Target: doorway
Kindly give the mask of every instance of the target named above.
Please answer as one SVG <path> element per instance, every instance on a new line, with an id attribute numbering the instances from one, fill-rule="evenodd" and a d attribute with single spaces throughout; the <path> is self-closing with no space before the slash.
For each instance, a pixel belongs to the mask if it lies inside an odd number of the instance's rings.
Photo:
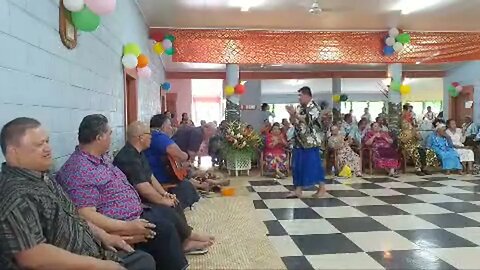
<path id="1" fill-rule="evenodd" d="M 165 111 L 168 111 L 172 113 L 177 117 L 177 110 L 176 106 L 177 102 L 177 93 L 167 93 L 166 96 L 166 107 Z"/>
<path id="2" fill-rule="evenodd" d="M 467 86 L 464 86 L 462 92 L 458 96 L 454 98 L 450 97 L 450 118 L 456 120 L 457 126 L 461 126 L 464 122 L 465 116 L 469 116 L 473 118 L 473 104 L 474 87 L 471 85 Z"/>
<path id="3" fill-rule="evenodd" d="M 124 89 L 125 105 L 125 114 L 124 112 L 125 120 L 125 127 L 134 122 L 138 120 L 138 95 L 137 76 L 135 71 L 127 70 L 125 72 L 125 85 Z"/>

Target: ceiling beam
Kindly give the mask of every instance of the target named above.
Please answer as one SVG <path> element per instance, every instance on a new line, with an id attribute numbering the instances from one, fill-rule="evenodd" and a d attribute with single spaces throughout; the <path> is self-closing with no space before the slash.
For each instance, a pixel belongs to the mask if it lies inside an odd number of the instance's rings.
<path id="1" fill-rule="evenodd" d="M 386 71 L 333 71 L 311 72 L 262 72 L 240 71 L 240 80 L 251 80 L 274 79 L 304 79 L 327 78 L 384 78 L 388 75 Z M 166 72 L 166 79 L 225 79 L 225 72 Z M 446 73 L 445 71 L 406 71 L 402 73 L 404 77 L 413 78 L 440 78 L 445 77 Z"/>

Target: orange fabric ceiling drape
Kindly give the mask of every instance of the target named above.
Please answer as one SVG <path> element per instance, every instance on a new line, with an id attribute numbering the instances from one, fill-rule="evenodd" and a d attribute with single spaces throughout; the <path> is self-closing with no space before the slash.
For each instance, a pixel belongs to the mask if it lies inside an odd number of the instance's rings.
<path id="1" fill-rule="evenodd" d="M 480 60 L 480 33 L 450 32 L 408 32 L 411 36 L 411 41 L 403 51 L 391 57 L 383 56 L 384 39 L 388 32 L 315 32 L 281 31 L 231 30 L 196 30 L 177 29 L 168 31 L 176 37 L 174 44 L 177 53 L 172 58 L 176 62 L 219 63 L 259 64 L 356 64 L 379 63 L 439 63 Z M 156 34 L 155 29 L 151 31 L 154 39 Z M 167 32 L 163 29 L 158 31 Z"/>

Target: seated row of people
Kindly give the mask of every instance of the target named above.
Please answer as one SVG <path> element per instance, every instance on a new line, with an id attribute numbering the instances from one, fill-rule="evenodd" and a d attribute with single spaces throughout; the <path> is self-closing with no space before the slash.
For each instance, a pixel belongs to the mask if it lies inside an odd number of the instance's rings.
<path id="1" fill-rule="evenodd" d="M 171 175 L 166 174 L 167 167 L 161 168 L 151 162 L 144 152 L 156 148 L 163 161 L 168 153 L 183 163 L 189 160 L 188 154 L 180 150 L 179 146 L 171 142 L 167 123 L 168 117 L 161 115 L 154 116 L 152 122 L 160 120 L 154 127 L 159 128 L 157 136 L 169 138 L 152 145 L 152 134 L 149 127 L 137 121 L 128 127 L 128 141 L 112 162 L 108 155 L 112 131 L 104 115 L 89 115 L 83 119 L 79 127 L 78 136 L 79 145 L 57 174 L 54 182 L 48 173 L 52 163 L 52 155 L 48 135 L 39 122 L 30 118 L 18 118 L 5 125 L 1 133 L 1 143 L 6 162 L 2 168 L 0 187 L 0 263 L 10 269 L 24 268 L 31 269 L 81 269 L 89 267 L 93 269 L 147 269 L 184 269 L 189 266 L 185 254 L 205 254 L 214 241 L 212 236 L 195 233 L 186 220 L 183 210 L 197 201 L 199 197 L 190 181 L 177 182 L 170 194 L 159 183 L 175 181 Z M 134 251 L 134 247 L 147 253 Z M 157 166 L 152 170 L 151 165 Z"/>

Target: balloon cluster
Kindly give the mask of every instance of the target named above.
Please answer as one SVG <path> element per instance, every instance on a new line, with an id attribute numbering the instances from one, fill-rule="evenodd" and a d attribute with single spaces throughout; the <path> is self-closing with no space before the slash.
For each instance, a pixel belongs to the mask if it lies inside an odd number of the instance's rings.
<path id="1" fill-rule="evenodd" d="M 73 25 L 79 30 L 86 32 L 91 32 L 96 30 L 100 24 L 100 16 L 110 14 L 115 10 L 116 6 L 116 0 L 63 0 L 63 4 L 66 9 L 71 12 L 71 17 Z"/>
<path id="2" fill-rule="evenodd" d="M 348 99 L 348 95 L 344 94 L 340 94 L 342 95 L 333 95 L 332 98 L 333 102 L 337 103 L 347 101 Z"/>
<path id="3" fill-rule="evenodd" d="M 153 46 L 153 50 L 156 54 L 161 55 L 164 53 L 168 55 L 173 55 L 175 51 L 173 45 L 174 40 L 175 42 L 175 38 L 174 36 L 169 34 L 165 36 L 162 42 L 156 42 Z"/>
<path id="4" fill-rule="evenodd" d="M 149 64 L 149 60 L 147 56 L 141 53 L 140 46 L 135 43 L 129 43 L 124 46 L 122 61 L 123 66 L 128 69 L 137 68 L 137 75 L 141 78 L 148 78 L 151 76 L 152 72 L 148 65 Z"/>
<path id="5" fill-rule="evenodd" d="M 390 85 L 390 89 L 393 91 L 399 92 L 402 95 L 407 95 L 411 93 L 411 86 L 409 85 L 402 84 L 401 82 L 393 80 Z"/>
<path id="6" fill-rule="evenodd" d="M 458 83 L 459 82 L 454 82 L 448 87 L 448 91 L 451 97 L 457 97 L 462 90 L 463 90 L 463 86 Z"/>
<path id="7" fill-rule="evenodd" d="M 165 82 L 161 84 L 161 89 L 167 91 L 167 92 L 171 89 L 171 85 L 170 82 Z"/>
<path id="8" fill-rule="evenodd" d="M 407 33 L 400 33 L 398 29 L 396 28 L 392 28 L 388 31 L 388 35 L 385 39 L 385 45 L 383 51 L 385 56 L 391 56 L 402 51 L 404 48 L 406 44 L 410 43 L 411 39 L 411 36 Z"/>
<path id="9" fill-rule="evenodd" d="M 244 85 L 239 83 L 235 87 L 233 86 L 226 86 L 224 90 L 225 95 L 228 97 L 233 96 L 234 94 L 238 95 L 242 95 L 244 94 L 246 89 Z"/>

